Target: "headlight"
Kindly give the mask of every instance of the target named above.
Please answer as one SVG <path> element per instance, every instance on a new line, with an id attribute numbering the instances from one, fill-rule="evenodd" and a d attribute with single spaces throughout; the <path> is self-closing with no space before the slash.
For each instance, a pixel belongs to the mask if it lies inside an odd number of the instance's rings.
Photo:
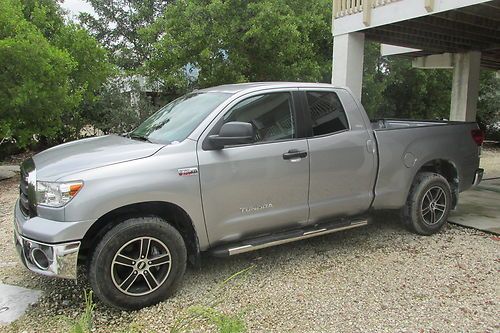
<path id="1" fill-rule="evenodd" d="M 36 192 L 37 204 L 52 207 L 62 207 L 68 203 L 74 197 L 75 197 L 80 190 L 83 186 L 83 181 L 61 182 L 53 182 L 37 181 Z"/>

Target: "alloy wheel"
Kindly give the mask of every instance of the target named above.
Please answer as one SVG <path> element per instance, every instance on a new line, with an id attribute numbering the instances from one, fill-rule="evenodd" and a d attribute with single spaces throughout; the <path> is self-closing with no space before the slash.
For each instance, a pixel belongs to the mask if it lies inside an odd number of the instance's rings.
<path id="1" fill-rule="evenodd" d="M 132 296 L 143 296 L 152 293 L 162 285 L 168 277 L 171 269 L 171 258 L 170 251 L 166 245 L 158 239 L 153 237 L 138 237 L 124 244 L 116 253 L 111 264 L 111 275 L 114 285 L 123 293 Z"/>
<path id="2" fill-rule="evenodd" d="M 434 186 L 427 190 L 423 197 L 421 205 L 421 215 L 424 222 L 429 225 L 434 225 L 440 223 L 444 217 L 446 213 L 447 207 L 447 198 L 445 192 L 442 188 L 438 186 Z"/>

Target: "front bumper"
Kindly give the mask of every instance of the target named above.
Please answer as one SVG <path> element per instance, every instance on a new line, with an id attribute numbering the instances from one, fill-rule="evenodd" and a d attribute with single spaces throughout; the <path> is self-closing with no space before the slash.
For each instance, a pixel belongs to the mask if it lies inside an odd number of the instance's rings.
<path id="1" fill-rule="evenodd" d="M 44 275 L 72 279 L 76 279 L 77 275 L 77 267 L 78 253 L 80 245 L 80 241 L 60 244 L 47 244 L 28 239 L 20 235 L 16 229 L 14 229 L 14 240 L 16 248 L 22 262 L 27 269 L 36 273 Z"/>
<path id="2" fill-rule="evenodd" d="M 14 214 L 14 240 L 15 246 L 21 261 L 27 269 L 42 275 L 72 279 L 76 279 L 77 275 L 77 268 L 78 254 L 81 242 L 79 241 L 60 242 L 56 240 L 54 243 L 35 240 L 30 237 L 25 237 L 23 230 L 33 233 L 33 229 L 26 229 L 27 223 L 34 224 L 42 228 L 50 225 L 57 225 L 50 230 L 46 227 L 44 232 L 52 233 L 55 229 L 57 235 L 66 233 L 57 233 L 60 229 L 66 231 L 67 229 L 57 228 L 65 225 L 64 223 L 56 222 L 48 223 L 51 221 L 38 218 L 29 219 L 22 214 L 19 207 L 19 203 L 17 201 Z M 72 223 L 68 223 L 67 226 L 71 227 Z M 40 231 L 37 234 L 43 235 Z"/>

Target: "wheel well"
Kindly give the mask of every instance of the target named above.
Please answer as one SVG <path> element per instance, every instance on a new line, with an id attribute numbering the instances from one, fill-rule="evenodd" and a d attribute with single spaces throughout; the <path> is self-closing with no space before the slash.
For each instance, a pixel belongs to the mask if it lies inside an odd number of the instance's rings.
<path id="1" fill-rule="evenodd" d="M 458 170 L 452 162 L 446 160 L 440 159 L 436 159 L 426 163 L 418 170 L 417 174 L 421 172 L 433 172 L 441 175 L 449 182 L 452 193 L 452 207 L 455 208 L 458 202 L 459 188 L 459 179 Z"/>
<path id="2" fill-rule="evenodd" d="M 191 219 L 187 213 L 180 207 L 171 203 L 154 201 L 156 202 L 145 202 L 127 205 L 113 210 L 100 217 L 91 227 L 87 232 L 83 238 L 79 253 L 79 263 L 86 264 L 92 253 L 92 249 L 96 248 L 98 243 L 106 233 L 108 231 L 118 224 L 132 217 L 157 216 L 165 220 L 177 229 L 183 238 L 186 245 L 189 260 L 194 266 L 199 266 L 199 244 L 196 232 Z"/>

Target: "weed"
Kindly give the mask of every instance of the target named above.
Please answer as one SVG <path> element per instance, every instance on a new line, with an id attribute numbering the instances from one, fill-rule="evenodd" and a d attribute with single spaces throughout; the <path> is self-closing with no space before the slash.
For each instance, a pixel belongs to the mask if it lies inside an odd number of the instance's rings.
<path id="1" fill-rule="evenodd" d="M 194 315 L 202 317 L 210 323 L 215 325 L 219 333 L 242 333 L 246 331 L 246 326 L 241 314 L 241 313 L 235 316 L 227 315 L 218 311 L 212 307 L 206 306 L 192 306 L 188 311 Z"/>
<path id="2" fill-rule="evenodd" d="M 248 272 L 254 266 L 251 266 L 232 275 L 223 281 L 211 296 L 208 297 L 207 305 L 200 305 L 190 306 L 181 317 L 177 320 L 172 328 L 171 327 L 170 333 L 180 333 L 185 332 L 194 326 L 194 324 L 200 321 L 205 321 L 215 326 L 219 333 L 241 333 L 246 332 L 246 326 L 241 312 L 237 315 L 227 315 L 214 308 L 224 300 L 222 298 L 224 289 L 228 283 L 234 280 L 235 278 Z"/>
<path id="3" fill-rule="evenodd" d="M 70 325 L 69 332 L 72 333 L 91 333 L 93 326 L 93 315 L 95 307 L 93 300 L 93 295 L 92 291 L 86 292 L 85 290 L 84 294 L 85 302 L 85 308 L 84 312 L 78 318 L 73 321 L 70 321 Z"/>

